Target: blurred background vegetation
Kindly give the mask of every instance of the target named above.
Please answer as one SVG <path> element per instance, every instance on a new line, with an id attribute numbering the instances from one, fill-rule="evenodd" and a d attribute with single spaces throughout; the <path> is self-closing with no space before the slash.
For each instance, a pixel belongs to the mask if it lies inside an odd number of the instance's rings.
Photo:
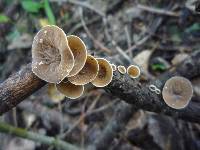
<path id="1" fill-rule="evenodd" d="M 127 66 L 133 63 L 137 63 L 145 72 L 140 79 L 142 84 L 146 83 L 172 68 L 183 60 L 193 52 L 199 49 L 200 43 L 200 17 L 199 13 L 195 11 L 195 5 L 197 1 L 193 0 L 97 0 L 11 0 L 0 0 L 0 83 L 4 81 L 7 77 L 18 70 L 23 66 L 31 62 L 31 48 L 33 37 L 43 26 L 51 24 L 57 25 L 63 29 L 67 35 L 73 34 L 78 36 L 85 42 L 90 54 L 97 56 L 105 57 L 118 65 L 122 65 Z M 53 102 L 53 98 L 48 96 L 46 86 L 23 102 L 16 108 L 2 116 L 1 120 L 10 124 L 15 127 L 19 127 L 33 131 L 42 135 L 51 136 L 73 144 L 86 149 L 95 142 L 105 128 L 116 113 L 122 103 L 111 94 L 107 94 L 101 89 L 97 89 L 89 85 L 82 97 L 76 100 L 70 100 L 64 97 L 59 104 Z M 200 125 L 179 120 L 141 110 L 135 110 L 131 116 L 127 116 L 127 121 L 108 145 L 106 149 L 125 150 L 138 150 L 142 149 L 149 150 L 200 150 Z M 60 149 L 48 144 L 44 144 L 11 136 L 9 134 L 0 134 L 0 149 L 5 150 L 43 150 Z M 200 78 L 192 80 L 194 89 L 195 101 L 200 102 Z"/>

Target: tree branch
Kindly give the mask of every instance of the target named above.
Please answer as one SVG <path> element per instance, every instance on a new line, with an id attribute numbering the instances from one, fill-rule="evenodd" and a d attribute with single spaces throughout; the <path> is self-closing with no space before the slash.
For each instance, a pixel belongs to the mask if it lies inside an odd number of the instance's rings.
<path id="1" fill-rule="evenodd" d="M 75 146 L 71 144 L 60 140 L 52 137 L 50 137 L 43 135 L 32 132 L 26 130 L 21 128 L 17 128 L 5 123 L 1 122 L 0 123 L 0 132 L 7 133 L 23 138 L 31 140 L 45 144 L 54 146 L 54 147 L 63 149 L 64 150 L 78 150 L 81 148 L 78 148 Z"/>
<path id="2" fill-rule="evenodd" d="M 148 89 L 148 85 L 143 86 L 136 80 L 131 79 L 128 75 L 122 75 L 116 71 L 114 74 L 113 80 L 106 88 L 105 86 L 106 91 L 111 92 L 114 96 L 118 97 L 135 106 L 139 109 L 140 108 L 145 110 L 159 113 L 194 122 L 200 123 L 200 108 L 199 104 L 192 102 L 184 109 L 176 110 L 167 106 L 164 102 L 161 95 L 162 94 L 158 95 L 152 92 Z M 8 111 L 14 107 L 24 99 L 43 86 L 46 83 L 40 79 L 33 74 L 31 70 L 31 66 L 29 65 L 20 71 L 6 80 L 6 81 L 0 84 L 0 115 Z M 154 81 L 150 84 L 155 84 L 158 88 L 162 89 L 163 85 L 168 78 L 174 75 L 179 75 L 184 76 L 188 78 L 194 77 L 200 75 L 200 51 L 196 51 L 186 60 L 178 66 L 177 70 L 163 75 L 159 80 Z"/>

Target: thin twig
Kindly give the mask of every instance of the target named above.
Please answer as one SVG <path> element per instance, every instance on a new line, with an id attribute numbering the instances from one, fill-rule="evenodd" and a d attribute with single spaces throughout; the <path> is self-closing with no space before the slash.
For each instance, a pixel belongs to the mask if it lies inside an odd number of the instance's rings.
<path id="1" fill-rule="evenodd" d="M 160 9 L 147 6 L 146 6 L 139 4 L 138 3 L 137 8 L 144 10 L 145 11 L 147 11 L 153 13 L 164 15 L 175 17 L 179 17 L 180 15 L 177 13 L 167 10 Z"/>
<path id="2" fill-rule="evenodd" d="M 0 122 L 0 132 L 7 133 L 23 138 L 31 140 L 37 142 L 41 142 L 39 143 L 45 144 L 56 147 L 56 148 L 60 148 L 64 150 L 78 150 L 81 149 L 71 144 L 60 140 L 53 137 L 51 137 L 43 135 L 29 131 L 26 130 L 21 128 L 17 128 L 10 125 L 6 123 Z"/>
<path id="3" fill-rule="evenodd" d="M 91 39 L 92 39 L 96 46 L 97 46 L 102 50 L 110 54 L 112 52 L 110 50 L 97 40 L 96 40 L 87 27 L 85 22 L 83 18 L 83 11 L 81 7 L 79 10 L 79 12 L 80 16 L 83 27 L 86 32 Z"/>

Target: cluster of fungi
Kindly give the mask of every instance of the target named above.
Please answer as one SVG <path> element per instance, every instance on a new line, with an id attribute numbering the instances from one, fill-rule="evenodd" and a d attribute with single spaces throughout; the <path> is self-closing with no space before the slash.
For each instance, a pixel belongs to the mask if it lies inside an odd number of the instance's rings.
<path id="1" fill-rule="evenodd" d="M 78 36 L 72 35 L 67 36 L 62 29 L 54 25 L 49 25 L 44 27 L 38 32 L 34 38 L 32 46 L 32 69 L 33 73 L 41 79 L 49 83 L 49 94 L 56 99 L 60 100 L 60 97 L 65 96 L 71 99 L 75 99 L 79 97 L 83 94 L 84 90 L 84 85 L 91 83 L 97 87 L 103 87 L 108 85 L 112 80 L 113 75 L 113 71 L 117 70 L 122 74 L 128 74 L 132 78 L 138 78 L 140 74 L 140 70 L 138 66 L 130 65 L 127 69 L 123 66 L 116 66 L 103 58 L 96 58 L 93 56 L 88 54 L 86 46 L 82 40 Z M 164 87 L 162 92 L 163 98 L 167 105 L 173 108 L 180 109 L 186 107 L 190 100 L 193 94 L 192 86 L 189 80 L 182 77 L 173 77 L 167 81 Z"/>

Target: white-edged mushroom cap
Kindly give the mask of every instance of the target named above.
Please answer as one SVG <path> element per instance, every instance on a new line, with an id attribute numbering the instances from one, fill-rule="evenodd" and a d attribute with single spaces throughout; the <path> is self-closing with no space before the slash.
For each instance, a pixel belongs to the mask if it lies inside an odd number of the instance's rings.
<path id="1" fill-rule="evenodd" d="M 52 25 L 49 25 L 44 27 L 38 32 L 34 38 L 32 46 L 32 70 L 34 74 L 43 80 L 44 80 L 50 83 L 58 83 L 62 81 L 69 73 L 72 69 L 74 65 L 74 58 L 72 53 L 68 45 L 67 39 L 65 34 L 63 30 L 56 26 Z"/>
<path id="2" fill-rule="evenodd" d="M 84 90 L 84 86 L 82 85 L 75 85 L 68 81 L 69 82 L 62 82 L 56 85 L 58 91 L 65 95 L 67 97 L 71 99 L 76 99 L 78 98 L 83 94 Z"/>
<path id="3" fill-rule="evenodd" d="M 126 68 L 124 66 L 120 65 L 117 67 L 117 70 L 122 74 L 126 74 Z"/>
<path id="4" fill-rule="evenodd" d="M 71 36 L 67 36 L 68 44 L 73 54 L 74 58 L 74 65 L 73 69 L 70 72 L 68 76 L 69 77 L 76 75 L 84 66 L 87 58 L 87 52 L 86 47 L 84 43 L 79 37 L 74 35 L 69 35 Z"/>
<path id="5" fill-rule="evenodd" d="M 127 74 L 132 78 L 138 78 L 140 75 L 140 68 L 138 66 L 134 65 L 130 65 L 127 69 Z"/>
<path id="6" fill-rule="evenodd" d="M 62 94 L 56 89 L 56 85 L 52 83 L 50 83 L 49 82 L 48 87 L 47 93 L 50 98 L 53 102 L 58 103 L 64 99 L 65 97 L 66 96 Z"/>
<path id="7" fill-rule="evenodd" d="M 86 62 L 84 66 L 80 72 L 74 76 L 70 77 L 68 77 L 68 80 L 72 83 L 76 85 L 84 85 L 94 80 L 97 75 L 99 68 L 98 62 L 97 61 L 93 56 L 89 55 L 88 54 Z"/>
<path id="8" fill-rule="evenodd" d="M 183 77 L 177 76 L 176 76 L 167 80 L 163 88 L 162 93 L 163 98 L 166 104 L 171 107 L 175 109 L 181 109 L 186 107 L 190 101 L 192 97 L 193 93 L 193 88 L 191 82 L 187 79 Z"/>
<path id="9" fill-rule="evenodd" d="M 91 82 L 94 86 L 99 87 L 103 87 L 108 85 L 112 80 L 113 74 L 113 70 L 111 65 L 106 59 L 102 58 L 97 58 L 97 59 L 99 66 L 99 70 L 98 74 L 95 79 Z"/>
<path id="10" fill-rule="evenodd" d="M 116 65 L 115 64 L 111 64 L 113 71 L 116 71 L 117 69 Z"/>

